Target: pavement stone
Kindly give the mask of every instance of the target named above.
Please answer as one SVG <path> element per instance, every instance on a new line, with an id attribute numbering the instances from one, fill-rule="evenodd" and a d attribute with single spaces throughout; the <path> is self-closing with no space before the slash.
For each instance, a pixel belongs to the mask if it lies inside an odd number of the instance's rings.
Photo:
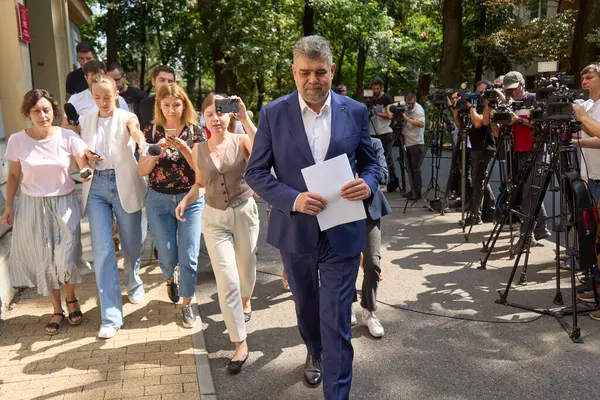
<path id="1" fill-rule="evenodd" d="M 59 334 L 51 337 L 44 334 L 44 327 L 49 319 L 52 310 L 48 299 L 37 295 L 34 289 L 27 289 L 19 294 L 14 307 L 2 315 L 3 320 L 0 326 L 0 399 L 23 400 L 31 399 L 90 400 L 137 398 L 148 400 L 160 400 L 174 397 L 170 395 L 178 392 L 181 398 L 200 398 L 192 335 L 202 335 L 201 320 L 194 329 L 184 329 L 181 325 L 181 305 L 174 305 L 169 301 L 160 269 L 155 260 L 144 262 L 140 273 L 146 293 L 144 303 L 136 305 L 128 303 L 126 293 L 122 293 L 125 324 L 113 339 L 106 340 L 96 339 L 99 321 L 97 290 L 93 274 L 86 274 L 76 290 L 84 316 L 84 322 L 78 326 L 63 325 Z M 84 220 L 83 227 L 84 257 L 91 259 L 88 224 Z M 208 357 L 205 349 L 198 349 L 206 357 L 208 366 Z M 204 379 L 212 385 L 210 377 Z M 184 396 L 184 384 L 188 389 Z"/>
<path id="2" fill-rule="evenodd" d="M 386 331 L 382 339 L 373 339 L 362 324 L 353 328 L 354 370 L 351 399 L 540 399 L 549 400 L 571 398 L 590 400 L 598 398 L 589 382 L 594 380 L 600 364 L 600 324 L 583 315 L 578 318 L 585 344 L 574 344 L 555 318 L 497 304 L 496 290 L 505 288 L 513 261 L 508 259 L 508 234 L 503 233 L 486 271 L 476 269 L 481 254 L 481 243 L 493 228 L 491 224 L 476 226 L 467 243 L 458 224 L 460 213 L 433 213 L 425 209 L 425 201 L 410 204 L 403 214 L 405 203 L 397 192 L 387 195 L 394 212 L 383 219 L 382 258 L 383 280 L 380 284 L 377 313 Z M 207 256 L 201 257 L 197 296 L 204 326 L 204 333 L 217 397 L 222 400 L 247 399 L 323 399 L 322 390 L 306 388 L 301 380 L 305 349 L 297 329 L 293 302 L 290 293 L 282 290 L 280 276 L 282 266 L 277 251 L 265 243 L 266 225 L 266 206 L 259 200 L 261 227 L 257 281 L 252 303 L 253 315 L 248 325 L 249 358 L 240 374 L 234 377 L 227 374 L 225 367 L 235 348 L 228 338 L 219 308 L 214 278 Z M 555 290 L 553 242 L 543 240 L 544 247 L 534 248 L 531 254 L 527 286 L 513 285 L 508 299 L 541 308 L 552 307 Z M 570 282 L 565 272 L 561 281 L 564 296 L 568 306 Z M 360 315 L 360 305 L 354 304 L 356 312 Z"/>

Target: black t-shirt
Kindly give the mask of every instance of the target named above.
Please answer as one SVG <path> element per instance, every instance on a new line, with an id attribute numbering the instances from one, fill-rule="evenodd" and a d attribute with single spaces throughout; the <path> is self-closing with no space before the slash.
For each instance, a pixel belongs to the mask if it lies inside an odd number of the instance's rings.
<path id="1" fill-rule="evenodd" d="M 152 121 L 154 116 L 154 112 L 155 100 L 156 96 L 152 96 L 144 99 L 140 102 L 139 107 L 139 114 L 138 116 L 141 128 L 143 129 L 150 125 Z"/>
<path id="2" fill-rule="evenodd" d="M 71 95 L 84 91 L 88 89 L 88 84 L 85 78 L 82 68 L 80 68 L 71 72 L 67 75 L 66 82 L 66 92 Z"/>
<path id="3" fill-rule="evenodd" d="M 391 125 L 391 121 L 381 117 L 375 116 L 370 119 L 372 120 L 369 125 L 370 131 L 371 136 L 376 135 L 381 135 L 387 133 L 392 132 Z M 377 112 L 386 112 L 386 107 L 389 105 L 394 103 L 393 98 L 389 94 L 385 93 L 381 97 L 376 99 L 374 97 L 371 101 L 371 104 Z"/>
<path id="4" fill-rule="evenodd" d="M 129 106 L 129 111 L 133 112 L 137 115 L 139 120 L 140 116 L 139 109 L 141 101 L 148 97 L 146 92 L 138 88 L 132 86 L 128 86 L 126 91 L 122 92 L 120 94 Z"/>

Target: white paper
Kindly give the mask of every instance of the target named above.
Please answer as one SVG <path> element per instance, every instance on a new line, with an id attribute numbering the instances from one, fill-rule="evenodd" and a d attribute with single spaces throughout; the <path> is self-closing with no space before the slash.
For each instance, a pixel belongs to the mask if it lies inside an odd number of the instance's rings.
<path id="1" fill-rule="evenodd" d="M 342 198 L 340 193 L 342 186 L 354 178 L 347 154 L 344 154 L 306 168 L 301 170 L 308 190 L 325 198 L 328 202 L 325 209 L 321 213 L 317 214 L 317 218 L 319 225 L 321 231 L 343 224 L 360 220 L 366 219 L 365 209 L 362 201 L 352 201 Z"/>

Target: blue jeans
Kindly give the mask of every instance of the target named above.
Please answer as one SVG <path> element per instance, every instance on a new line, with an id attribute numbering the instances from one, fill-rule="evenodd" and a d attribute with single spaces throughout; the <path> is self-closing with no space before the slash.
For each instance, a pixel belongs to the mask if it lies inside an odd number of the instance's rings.
<path id="1" fill-rule="evenodd" d="M 137 296 L 143 294 L 142 282 L 139 276 L 140 257 L 142 240 L 142 229 L 141 225 L 142 211 L 127 213 L 122 207 L 117 188 L 114 170 L 96 171 L 91 186 L 87 202 L 87 211 L 90 227 L 96 282 L 98 287 L 101 310 L 102 326 L 120 327 L 123 323 L 121 291 L 117 261 L 113 240 L 112 228 L 113 224 L 113 213 L 116 218 L 124 259 L 124 271 L 125 285 L 129 296 Z"/>
<path id="2" fill-rule="evenodd" d="M 202 227 L 202 212 L 204 208 L 204 197 L 188 206 L 183 215 L 186 222 L 182 222 L 176 219 L 175 214 L 176 207 L 186 194 L 164 194 L 149 188 L 146 197 L 146 208 L 150 231 L 158 252 L 158 259 L 165 281 L 173 278 L 175 268 L 179 263 L 180 271 L 180 293 L 183 298 L 193 298 L 196 282 L 197 264 L 200 248 L 200 243 Z"/>

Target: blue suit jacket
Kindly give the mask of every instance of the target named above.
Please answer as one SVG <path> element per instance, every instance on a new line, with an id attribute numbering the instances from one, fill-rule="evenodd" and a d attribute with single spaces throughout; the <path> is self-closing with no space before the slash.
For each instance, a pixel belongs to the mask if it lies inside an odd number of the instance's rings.
<path id="1" fill-rule="evenodd" d="M 383 192 L 378 186 L 376 191 L 373 194 L 370 204 L 365 204 L 366 212 L 372 220 L 377 220 L 386 215 L 390 214 L 392 210 L 387 201 Z M 380 167 L 379 184 L 384 185 L 388 183 L 389 174 L 388 171 L 384 148 L 380 139 L 374 138 L 372 136 L 371 141 Z"/>
<path id="2" fill-rule="evenodd" d="M 252 189 L 273 207 L 269 222 L 267 242 L 280 250 L 291 253 L 306 254 L 315 251 L 318 244 L 320 232 L 316 217 L 291 211 L 297 196 L 308 190 L 300 170 L 315 164 L 304 128 L 297 91 L 277 99 L 262 108 L 257 132 L 245 176 Z M 330 159 L 342 154 L 347 154 L 353 171 L 366 181 L 373 194 L 378 189 L 379 166 L 369 137 L 368 114 L 366 106 L 347 97 L 338 95 L 330 90 L 332 119 L 331 140 L 325 159 Z M 365 221 L 356 221 L 331 228 L 327 230 L 328 239 L 333 249 L 339 256 L 348 257 L 356 255 L 365 248 Z M 275 171 L 276 177 L 271 174 L 271 167 Z"/>

